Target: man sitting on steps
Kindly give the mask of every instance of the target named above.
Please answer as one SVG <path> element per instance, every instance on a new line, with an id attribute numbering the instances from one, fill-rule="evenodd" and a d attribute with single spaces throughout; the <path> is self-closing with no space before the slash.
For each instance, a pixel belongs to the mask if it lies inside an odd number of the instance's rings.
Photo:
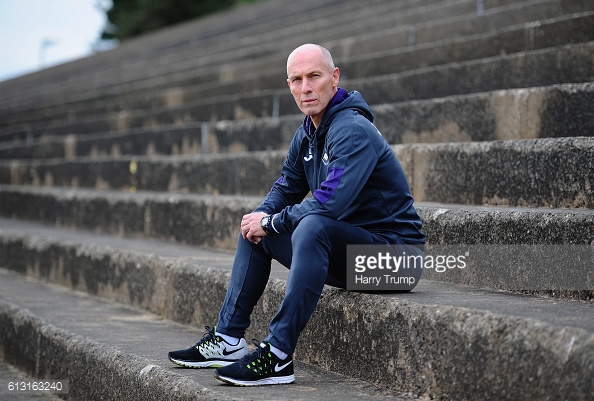
<path id="1" fill-rule="evenodd" d="M 294 381 L 292 357 L 299 337 L 315 308 L 325 284 L 346 288 L 346 244 L 423 244 L 425 240 L 405 175 L 392 150 L 372 123 L 373 115 L 361 94 L 355 91 L 349 93 L 338 86 L 340 73 L 327 49 L 317 45 L 305 44 L 294 50 L 287 59 L 288 86 L 299 108 L 307 116 L 293 138 L 279 178 L 255 211 L 243 216 L 238 244 L 226 297 L 221 307 L 216 328 L 209 328 L 201 341 L 189 349 L 170 352 L 169 359 L 179 365 L 189 367 L 215 367 L 214 376 L 224 382 L 244 386 L 290 383 Z M 262 343 L 255 342 L 256 349 L 249 353 L 244 334 L 250 323 L 250 316 L 268 281 L 273 258 L 290 269 L 284 300 L 269 325 L 269 334 Z M 305 198 L 310 191 L 313 196 Z"/>

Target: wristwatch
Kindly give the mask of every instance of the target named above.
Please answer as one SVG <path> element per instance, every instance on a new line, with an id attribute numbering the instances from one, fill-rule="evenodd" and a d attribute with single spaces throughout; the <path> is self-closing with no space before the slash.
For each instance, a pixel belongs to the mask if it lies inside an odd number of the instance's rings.
<path id="1" fill-rule="evenodd" d="M 272 217 L 271 215 L 267 215 L 262 218 L 260 223 L 261 227 L 266 234 L 272 234 L 270 227 L 272 221 Z"/>

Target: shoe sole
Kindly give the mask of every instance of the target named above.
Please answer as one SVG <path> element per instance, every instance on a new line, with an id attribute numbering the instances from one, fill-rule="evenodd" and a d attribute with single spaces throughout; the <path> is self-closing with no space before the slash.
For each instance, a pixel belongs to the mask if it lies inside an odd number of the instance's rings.
<path id="1" fill-rule="evenodd" d="M 293 383 L 295 380 L 294 374 L 286 376 L 282 376 L 270 377 L 252 381 L 241 380 L 219 375 L 216 371 L 213 376 L 220 381 L 229 384 L 240 386 L 259 386 L 268 385 L 289 384 Z"/>
<path id="2" fill-rule="evenodd" d="M 235 362 L 234 360 L 228 361 L 215 360 L 211 361 L 199 362 L 192 362 L 179 360 L 169 357 L 170 361 L 177 365 L 184 367 L 193 368 L 218 368 L 226 366 L 231 364 Z"/>

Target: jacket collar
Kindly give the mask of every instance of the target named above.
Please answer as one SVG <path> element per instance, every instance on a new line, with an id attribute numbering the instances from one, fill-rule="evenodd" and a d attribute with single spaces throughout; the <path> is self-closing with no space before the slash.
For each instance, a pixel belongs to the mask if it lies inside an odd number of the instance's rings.
<path id="1" fill-rule="evenodd" d="M 339 87 L 337 91 L 333 97 L 330 101 L 326 109 L 325 114 L 326 115 L 330 109 L 337 105 L 341 103 L 351 95 L 343 88 Z M 312 138 L 314 133 L 310 131 L 313 126 L 310 116 L 306 116 L 304 121 L 304 125 L 305 131 L 308 137 Z"/>

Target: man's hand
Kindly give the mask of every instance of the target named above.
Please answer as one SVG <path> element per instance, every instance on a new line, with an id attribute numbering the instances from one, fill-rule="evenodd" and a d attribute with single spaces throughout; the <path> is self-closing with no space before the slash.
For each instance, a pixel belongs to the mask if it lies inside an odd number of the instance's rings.
<path id="1" fill-rule="evenodd" d="M 267 235 L 263 230 L 260 224 L 262 218 L 268 214 L 261 212 L 257 212 L 244 215 L 241 222 L 241 232 L 244 239 L 247 239 L 251 242 L 257 244 L 261 241 L 263 237 Z"/>

